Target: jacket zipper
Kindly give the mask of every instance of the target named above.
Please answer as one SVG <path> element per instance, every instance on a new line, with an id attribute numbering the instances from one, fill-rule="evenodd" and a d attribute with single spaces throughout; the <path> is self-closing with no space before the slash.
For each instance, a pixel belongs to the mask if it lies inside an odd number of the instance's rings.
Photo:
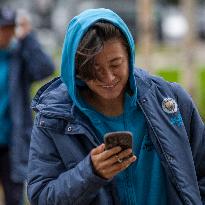
<path id="1" fill-rule="evenodd" d="M 154 134 L 157 141 L 158 147 L 160 147 L 161 151 L 161 154 L 162 152 L 164 158 L 165 158 L 168 165 L 168 167 L 172 176 L 177 189 L 179 192 L 182 199 L 186 205 L 189 205 L 188 201 L 187 201 L 183 195 L 183 194 L 179 185 L 177 182 L 175 175 L 173 172 L 173 171 L 167 158 L 166 154 L 162 148 L 161 144 L 160 143 L 157 135 L 154 129 L 150 120 L 149 119 L 149 118 L 146 113 L 142 105 L 138 100 L 137 103 L 138 103 L 150 126 Z"/>

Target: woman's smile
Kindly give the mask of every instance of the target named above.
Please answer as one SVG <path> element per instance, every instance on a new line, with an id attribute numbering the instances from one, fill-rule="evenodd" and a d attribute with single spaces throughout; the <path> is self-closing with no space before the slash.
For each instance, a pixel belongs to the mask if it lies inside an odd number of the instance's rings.
<path id="1" fill-rule="evenodd" d="M 120 81 L 116 81 L 118 82 L 114 82 L 110 84 L 101 84 L 98 86 L 100 86 L 107 89 L 115 88 L 118 84 Z"/>

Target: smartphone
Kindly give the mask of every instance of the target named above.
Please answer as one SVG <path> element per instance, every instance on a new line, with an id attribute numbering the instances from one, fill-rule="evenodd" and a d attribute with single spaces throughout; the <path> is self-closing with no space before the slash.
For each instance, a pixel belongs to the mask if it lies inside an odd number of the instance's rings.
<path id="1" fill-rule="evenodd" d="M 123 150 L 130 148 L 132 149 L 133 136 L 131 132 L 127 131 L 119 131 L 115 132 L 110 132 L 105 134 L 104 136 L 105 150 L 111 149 L 112 148 L 116 146 L 120 146 L 122 149 Z"/>

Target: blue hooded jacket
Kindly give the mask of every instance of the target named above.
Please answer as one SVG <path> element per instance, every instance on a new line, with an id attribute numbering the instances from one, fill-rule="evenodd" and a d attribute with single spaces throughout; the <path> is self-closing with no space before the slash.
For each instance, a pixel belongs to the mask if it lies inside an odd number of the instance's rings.
<path id="1" fill-rule="evenodd" d="M 64 44 L 62 54 L 61 77 L 62 80 L 66 85 L 68 89 L 68 92 L 74 103 L 81 109 L 86 109 L 82 108 L 76 96 L 76 90 L 75 67 L 75 57 L 78 46 L 83 36 L 90 27 L 95 23 L 101 20 L 104 20 L 111 23 L 120 28 L 120 29 L 126 37 L 129 44 L 130 50 L 131 56 L 130 54 L 129 71 L 129 76 L 130 88 L 132 89 L 134 97 L 136 94 L 136 89 L 134 77 L 133 73 L 134 69 L 135 59 L 135 47 L 133 38 L 128 28 L 122 19 L 112 11 L 108 9 L 100 8 L 102 9 L 93 9 L 87 10 L 83 12 L 78 16 L 72 19 L 68 26 L 64 41 Z"/>

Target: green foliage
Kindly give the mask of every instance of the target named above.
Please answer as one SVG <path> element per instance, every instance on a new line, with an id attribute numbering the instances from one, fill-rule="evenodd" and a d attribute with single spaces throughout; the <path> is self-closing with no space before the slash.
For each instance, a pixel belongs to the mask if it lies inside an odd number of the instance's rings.
<path id="1" fill-rule="evenodd" d="M 199 95 L 197 104 L 198 104 L 200 114 L 201 114 L 203 119 L 205 120 L 205 67 L 201 69 L 200 68 L 198 75 L 198 93 Z"/>
<path id="2" fill-rule="evenodd" d="M 180 80 L 180 76 L 181 74 L 179 70 L 180 69 L 170 68 L 169 69 L 159 70 L 156 72 L 156 75 L 163 77 L 165 80 L 172 82 L 179 82 Z"/>

